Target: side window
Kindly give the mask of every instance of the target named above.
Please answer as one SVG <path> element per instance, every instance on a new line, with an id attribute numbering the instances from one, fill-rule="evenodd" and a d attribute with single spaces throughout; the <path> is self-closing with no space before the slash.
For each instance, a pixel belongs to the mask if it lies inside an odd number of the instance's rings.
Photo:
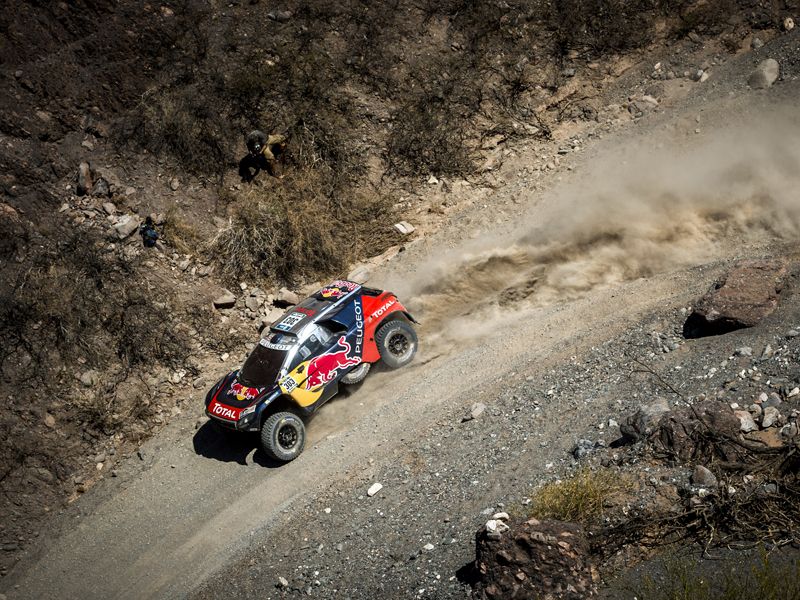
<path id="1" fill-rule="evenodd" d="M 333 335 L 331 331 L 326 328 L 318 325 L 305 340 L 298 349 L 298 351 L 290 367 L 290 370 L 295 368 L 299 364 L 304 361 L 309 360 L 322 353 L 330 346 Z"/>

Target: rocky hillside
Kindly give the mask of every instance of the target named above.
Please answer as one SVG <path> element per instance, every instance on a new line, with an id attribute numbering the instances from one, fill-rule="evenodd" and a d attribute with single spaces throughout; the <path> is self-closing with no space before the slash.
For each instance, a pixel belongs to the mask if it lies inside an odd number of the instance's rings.
<path id="1" fill-rule="evenodd" d="M 276 477 L 342 488 L 343 495 L 298 490 L 285 480 L 279 494 L 312 524 L 316 502 L 326 502 L 333 520 L 302 539 L 276 522 L 253 551 L 230 567 L 234 577 L 205 583 L 197 595 L 253 595 L 266 577 L 269 594 L 313 593 L 332 598 L 342 589 L 447 597 L 473 593 L 501 597 L 538 579 L 525 566 L 519 574 L 494 561 L 499 552 L 483 518 L 521 535 L 560 535 L 550 524 L 531 531 L 533 485 L 569 476 L 574 466 L 610 468 L 616 481 L 638 480 L 643 499 L 634 514 L 639 519 L 662 490 L 683 519 L 708 518 L 737 503 L 720 483 L 707 501 L 683 483 L 698 462 L 720 481 L 729 474 L 705 453 L 665 464 L 662 448 L 636 428 L 634 449 L 612 450 L 598 438 L 656 395 L 668 397 L 669 411 L 684 411 L 705 396 L 753 418 L 744 444 L 791 442 L 797 397 L 794 296 L 796 213 L 782 205 L 785 190 L 797 185 L 794 96 L 798 70 L 796 2 L 541 2 L 325 3 L 88 1 L 50 4 L 17 0 L 0 16 L 0 185 L 0 307 L 2 390 L 8 406 L 0 420 L 1 588 L 14 595 L 46 596 L 53 589 L 35 578 L 37 559 L 62 542 L 59 561 L 84 556 L 69 519 L 96 513 L 96 541 L 120 536 L 103 511 L 148 477 L 178 480 L 182 465 L 227 482 L 246 497 L 260 481 L 217 470 L 217 461 L 245 462 L 251 448 L 218 449 L 198 414 L 199 398 L 224 370 L 238 366 L 265 324 L 317 280 L 345 274 L 403 291 L 424 318 L 421 381 L 448 398 L 426 424 L 423 410 L 407 412 L 409 448 L 376 451 L 370 470 L 405 489 L 368 518 L 344 508 L 364 493 L 359 469 L 336 474 L 302 462 Z M 659 312 L 649 303 L 615 338 L 594 337 L 597 348 L 575 347 L 577 359 L 526 367 L 520 349 L 495 348 L 481 369 L 509 350 L 516 382 L 498 397 L 454 398 L 442 383 L 448 357 L 475 376 L 484 372 L 466 357 L 483 347 L 454 316 L 505 327 L 495 313 L 533 307 L 574 310 L 589 294 L 705 263 L 720 276 L 739 254 L 764 258 L 787 255 L 779 309 L 750 330 L 694 341 L 704 325 L 673 302 Z M 650 180 L 604 178 L 596 166 L 583 192 L 600 207 L 587 211 L 556 191 L 561 178 L 573 179 L 601 161 L 606 148 L 668 146 L 667 153 L 723 124 L 725 111 L 755 122 L 772 110 L 784 126 L 777 156 L 764 161 L 760 134 L 754 134 L 745 159 L 716 170 L 724 139 L 702 155 L 715 188 L 731 201 L 708 201 L 689 159 L 677 178 L 669 158 Z M 290 136 L 282 180 L 262 174 L 249 185 L 236 172 L 247 132 L 256 127 Z M 730 485 L 753 499 L 774 483 L 782 492 L 763 501 L 791 518 L 791 482 L 761 468 L 759 453 L 738 458 L 761 475 Z M 585 591 L 598 584 L 592 566 L 610 565 L 608 551 L 580 541 L 582 582 Z M 127 571 L 87 587 L 80 569 L 63 568 L 77 575 L 76 597 L 112 595 Z M 244 533 L 224 540 L 217 560 L 202 564 L 207 573 L 223 567 L 246 544 Z M 172 494 L 164 502 L 199 528 L 215 521 L 204 509 L 186 510 Z M 190 582 L 166 577 L 152 595 L 186 595 L 201 579 Z M 677 206 L 688 219 L 652 233 L 663 206 Z M 156 248 L 145 248 L 137 231 L 150 215 L 161 237 Z M 374 424 L 356 409 L 330 435 Z M 699 298 L 710 282 L 701 268 L 683 281 Z M 555 426 L 556 418 L 580 418 L 580 433 L 564 438 Z M 130 510 L 122 532 L 137 547 L 134 532 L 150 531 Z M 631 502 L 622 498 L 602 523 L 622 523 Z M 108 551 L 91 563 L 113 568 L 124 560 Z M 365 385 L 370 411 L 390 401 Z M 635 529 L 624 543 L 642 544 L 654 530 Z M 466 241 L 494 229 L 490 250 Z M 436 305 L 457 298 L 458 315 L 443 315 Z M 167 439 L 177 451 L 164 466 L 158 458 Z M 503 227 L 537 222 L 519 237 Z M 586 413 L 576 398 L 603 398 Z M 476 489 L 493 500 L 475 511 Z M 209 510 L 225 500 L 210 488 Z M 480 525 L 478 562 L 470 540 Z M 698 528 L 693 541 L 708 542 L 708 529 Z M 350 520 L 363 517 L 364 527 L 348 530 Z M 368 574 L 353 565 L 368 555 Z M 191 457 L 179 453 L 191 437 Z M 519 470 L 548 475 L 519 478 Z M 658 293 L 640 290 L 650 303 Z"/>

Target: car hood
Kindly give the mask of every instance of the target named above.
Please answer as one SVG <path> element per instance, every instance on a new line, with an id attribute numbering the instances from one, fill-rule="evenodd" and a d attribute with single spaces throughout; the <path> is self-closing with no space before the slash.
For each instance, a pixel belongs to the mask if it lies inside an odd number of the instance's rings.
<path id="1" fill-rule="evenodd" d="M 217 392 L 214 399 L 219 403 L 236 408 L 246 408 L 259 400 L 266 393 L 276 386 L 274 385 L 259 387 L 249 387 L 239 381 L 239 371 L 234 371 L 227 376 Z"/>

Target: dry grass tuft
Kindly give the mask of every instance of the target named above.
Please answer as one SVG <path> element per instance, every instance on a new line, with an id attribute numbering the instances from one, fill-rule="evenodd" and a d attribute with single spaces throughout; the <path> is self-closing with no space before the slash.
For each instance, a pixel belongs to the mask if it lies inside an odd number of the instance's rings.
<path id="1" fill-rule="evenodd" d="M 202 240 L 200 235 L 195 228 L 188 223 L 178 214 L 176 210 L 172 209 L 166 215 L 165 223 L 161 227 L 164 241 L 168 243 L 179 252 L 183 254 L 187 254 L 196 255 L 202 249 Z"/>
<path id="2" fill-rule="evenodd" d="M 324 182 L 313 170 L 290 172 L 284 179 L 277 181 L 264 179 L 263 185 L 251 186 L 237 194 L 234 199 L 236 205 L 227 227 L 220 231 L 210 243 L 208 250 L 211 258 L 225 275 L 234 279 L 246 277 L 265 277 L 273 281 L 295 284 L 305 280 L 341 273 L 356 256 L 377 255 L 397 241 L 399 236 L 391 227 L 393 209 L 389 197 L 361 192 L 341 196 L 326 193 Z"/>
<path id="3" fill-rule="evenodd" d="M 538 518 L 550 518 L 587 524 L 602 516 L 606 502 L 623 489 L 623 481 L 618 474 L 606 469 L 594 471 L 583 469 L 566 479 L 548 483 L 537 491 L 530 509 L 530 516 Z"/>

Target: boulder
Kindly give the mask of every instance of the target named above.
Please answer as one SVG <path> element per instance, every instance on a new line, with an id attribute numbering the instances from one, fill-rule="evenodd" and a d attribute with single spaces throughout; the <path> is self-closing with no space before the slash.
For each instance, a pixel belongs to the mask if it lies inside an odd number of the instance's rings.
<path id="1" fill-rule="evenodd" d="M 226 309 L 233 308 L 236 303 L 236 296 L 230 291 L 226 289 L 223 289 L 221 294 L 213 301 L 214 308 L 219 309 Z"/>
<path id="2" fill-rule="evenodd" d="M 654 431 L 648 436 L 648 442 L 658 454 L 665 454 L 683 461 L 709 460 L 713 457 L 728 457 L 727 460 L 734 460 L 739 447 L 732 442 L 724 441 L 737 439 L 741 426 L 740 421 L 725 402 L 717 400 L 706 400 L 690 406 L 678 408 L 662 415 Z M 717 441 L 713 444 L 710 432 Z M 746 411 L 741 411 L 751 419 Z"/>
<path id="3" fill-rule="evenodd" d="M 769 58 L 761 62 L 757 67 L 750 75 L 748 79 L 748 85 L 754 89 L 768 89 L 778 79 L 780 72 L 780 67 L 778 62 L 774 59 Z"/>
<path id="4" fill-rule="evenodd" d="M 476 559 L 474 565 L 475 597 L 495 599 L 506 598 L 528 599 L 541 598 L 584 599 L 595 593 L 587 539 L 580 525 L 552 520 L 542 521 L 531 519 L 525 522 L 509 524 L 508 531 L 500 533 L 496 526 L 500 521 L 492 520 L 486 523 L 495 525 L 494 530 L 484 525 L 476 534 Z"/>
<path id="5" fill-rule="evenodd" d="M 663 398 L 657 398 L 652 403 L 642 406 L 633 414 L 627 417 L 623 423 L 619 425 L 623 438 L 627 441 L 634 442 L 649 435 L 656 429 L 659 419 L 671 410 L 668 401 Z"/>
<path id="6" fill-rule="evenodd" d="M 777 306 L 788 264 L 782 260 L 742 261 L 711 289 L 698 303 L 684 325 L 683 332 L 686 338 L 696 338 L 727 333 L 735 330 L 754 326 L 774 311 Z"/>

